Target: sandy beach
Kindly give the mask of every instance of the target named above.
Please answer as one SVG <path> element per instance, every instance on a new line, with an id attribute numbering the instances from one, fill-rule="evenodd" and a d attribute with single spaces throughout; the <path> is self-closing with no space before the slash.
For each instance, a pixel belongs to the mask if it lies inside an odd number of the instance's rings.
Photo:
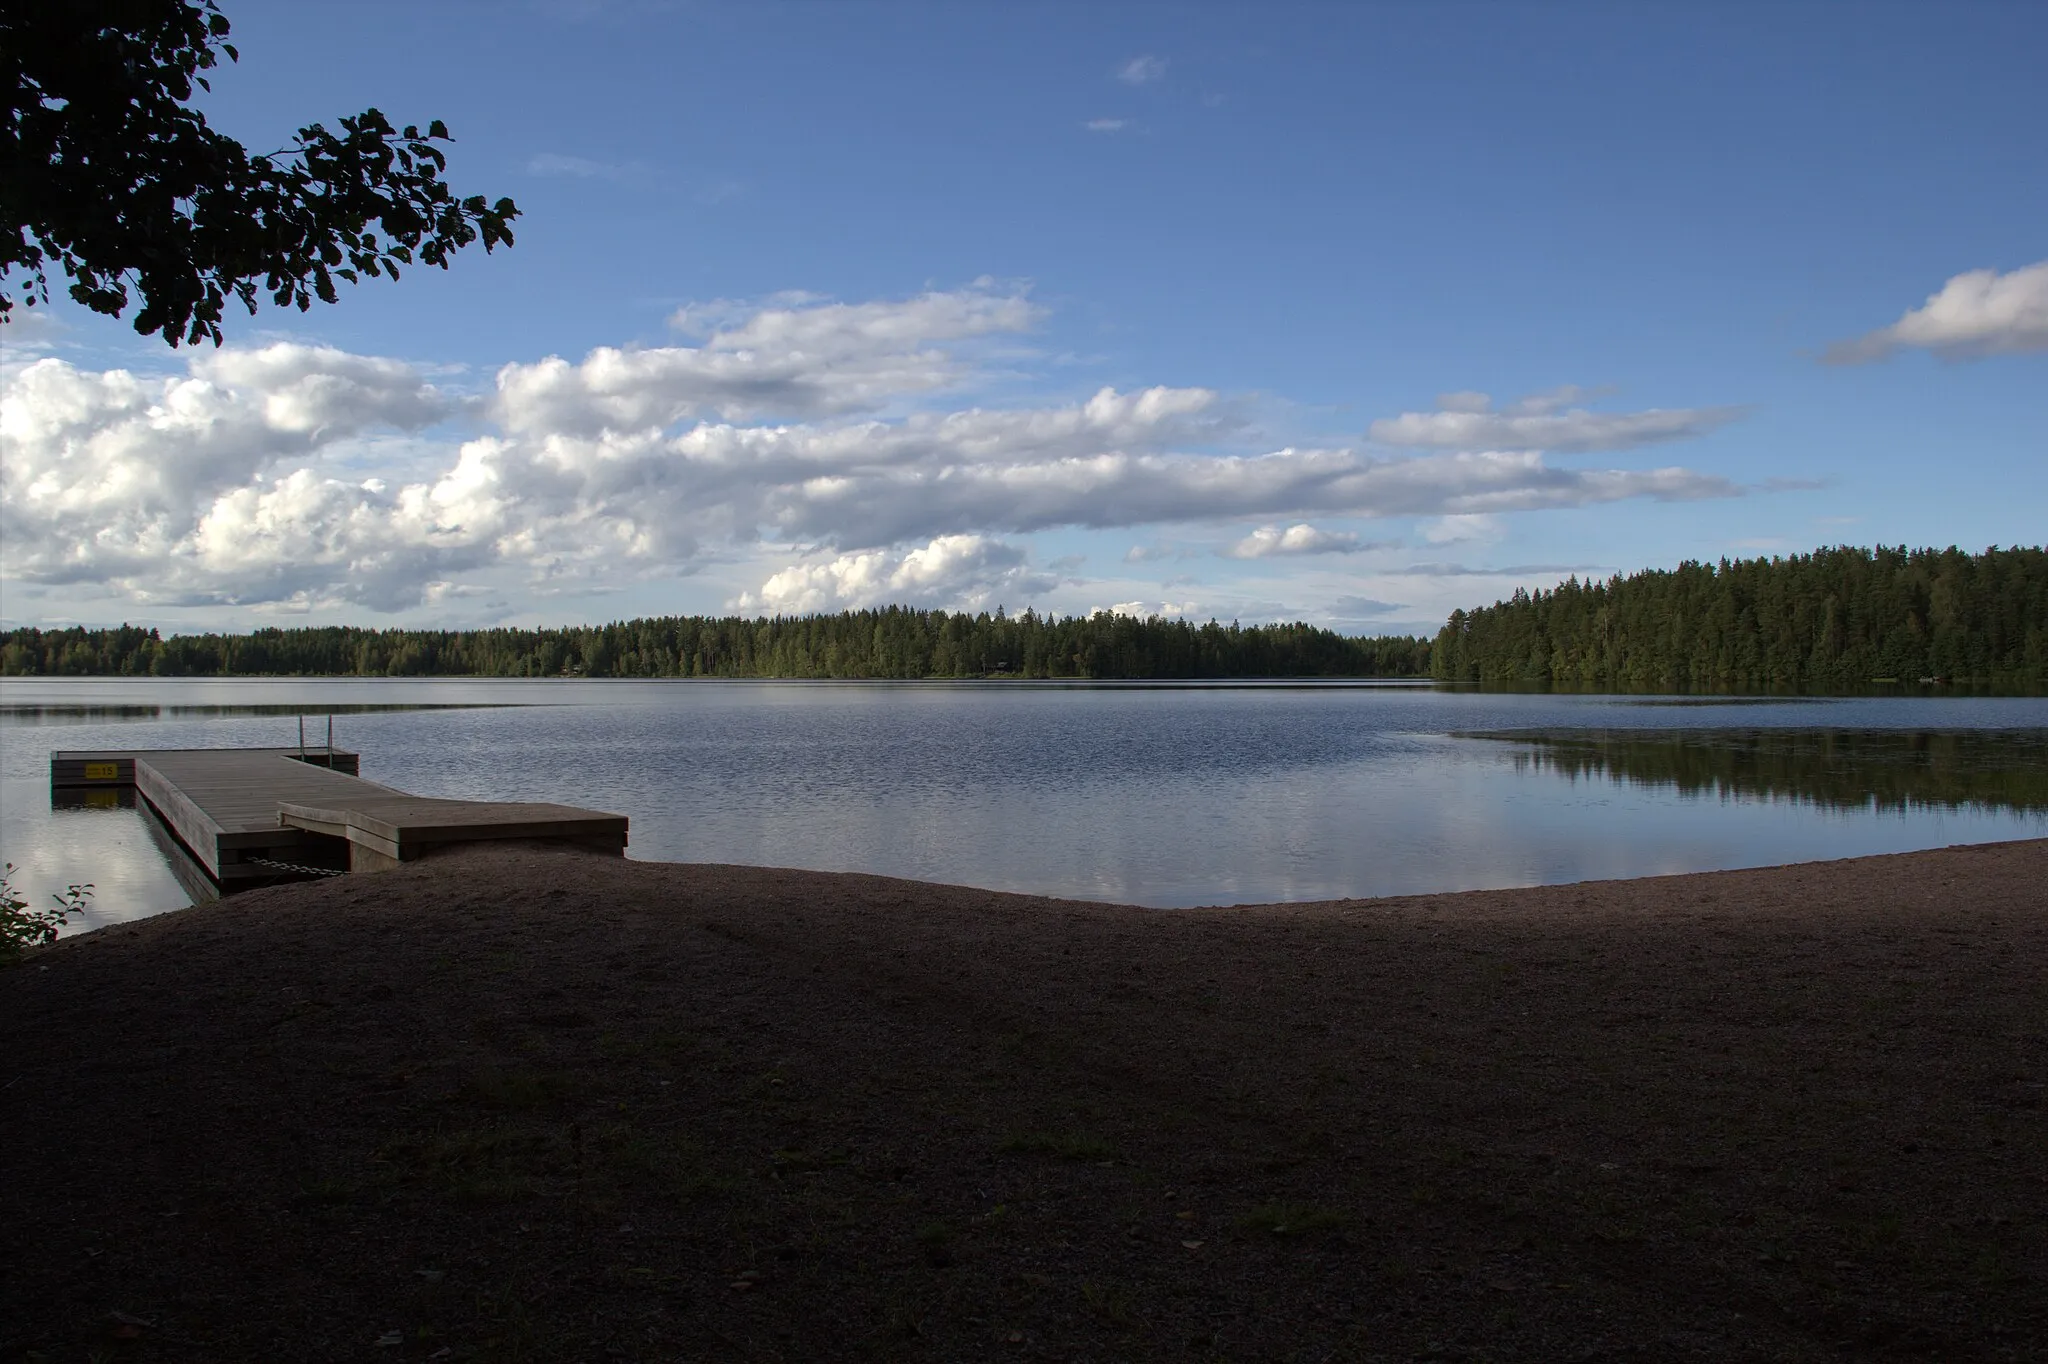
<path id="1" fill-rule="evenodd" d="M 1371 901 L 1160 912 L 846 875 L 614 860 L 545 849 L 470 849 L 393 872 L 276 888 L 63 941 L 0 976 L 0 1360 L 391 1360 L 1641 1360 L 2042 1359 L 2048 1343 L 2048 840 L 1747 871 Z"/>

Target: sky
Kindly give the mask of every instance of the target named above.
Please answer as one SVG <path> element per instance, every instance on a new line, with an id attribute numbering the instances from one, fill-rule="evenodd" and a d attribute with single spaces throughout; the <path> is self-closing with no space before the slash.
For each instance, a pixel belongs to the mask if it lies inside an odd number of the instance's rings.
<path id="1" fill-rule="evenodd" d="M 2048 11 L 2041 4 L 912 4 L 222 0 L 241 56 L 199 101 L 212 124 L 260 151 L 373 104 L 399 123 L 445 120 L 455 189 L 517 199 L 516 246 L 345 290 L 338 305 L 229 315 L 227 345 L 176 350 L 62 301 L 0 331 L 0 623 L 250 629 L 256 626 L 574 624 L 665 614 L 789 614 L 882 604 L 1308 622 L 1355 634 L 1435 632 L 1449 612 L 1566 579 L 1843 544 L 2039 545 L 2048 517 Z"/>

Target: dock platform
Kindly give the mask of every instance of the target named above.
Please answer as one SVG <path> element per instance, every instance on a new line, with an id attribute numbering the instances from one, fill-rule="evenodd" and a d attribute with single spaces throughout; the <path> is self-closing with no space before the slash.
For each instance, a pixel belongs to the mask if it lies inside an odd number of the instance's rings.
<path id="1" fill-rule="evenodd" d="M 338 749 L 165 749 L 116 752 L 57 751 L 50 756 L 53 797 L 131 789 L 222 892 L 292 876 L 389 869 L 449 845 L 505 839 L 548 839 L 623 856 L 628 838 L 628 819 L 622 815 L 548 803 L 464 801 L 417 796 L 359 777 L 359 755 Z"/>

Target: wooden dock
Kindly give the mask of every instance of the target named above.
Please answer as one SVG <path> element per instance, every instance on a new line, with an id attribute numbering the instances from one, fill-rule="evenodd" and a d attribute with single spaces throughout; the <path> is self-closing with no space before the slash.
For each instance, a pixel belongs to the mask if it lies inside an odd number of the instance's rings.
<path id="1" fill-rule="evenodd" d="M 417 796 L 360 778 L 358 754 L 325 749 L 146 750 L 120 753 L 64 751 L 51 753 L 52 794 L 64 799 L 129 788 L 223 892 L 286 877 L 388 869 L 448 845 L 505 839 L 546 839 L 624 855 L 629 821 L 620 815 L 549 803 L 461 801 Z"/>

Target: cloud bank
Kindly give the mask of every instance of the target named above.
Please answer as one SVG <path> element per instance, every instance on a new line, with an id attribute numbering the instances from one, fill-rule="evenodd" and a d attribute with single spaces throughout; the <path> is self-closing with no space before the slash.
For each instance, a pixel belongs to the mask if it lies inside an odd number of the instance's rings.
<path id="1" fill-rule="evenodd" d="M 1044 315 L 1024 294 L 983 284 L 852 305 L 803 296 L 687 309 L 673 321 L 694 343 L 506 363 L 479 393 L 451 393 L 403 360 L 287 343 L 187 357 L 181 374 L 93 371 L 50 356 L 10 371 L 0 402 L 0 566 L 13 581 L 93 590 L 141 605 L 336 605 L 390 612 L 463 593 L 480 573 L 525 579 L 536 593 L 567 582 L 696 572 L 739 556 L 775 555 L 785 563 L 739 597 L 751 610 L 801 611 L 893 600 L 939 605 L 1026 600 L 1061 580 L 1016 538 L 1064 528 L 1154 528 L 1186 523 L 1236 529 L 1235 558 L 1341 554 L 1373 546 L 1313 523 L 1324 518 L 1466 517 L 1643 499 L 1678 501 L 1740 495 L 1731 481 L 1691 469 L 1558 468 L 1540 448 L 1600 450 L 1713 429 L 1728 409 L 1593 415 L 1552 394 L 1496 411 L 1475 394 L 1391 422 L 1408 454 L 1353 447 L 1262 449 L 1234 404 L 1210 388 L 1158 386 L 1020 405 L 978 406 L 959 400 L 985 377 L 988 345 L 1018 346 Z M 1477 420 L 1462 448 L 1444 418 Z"/>

